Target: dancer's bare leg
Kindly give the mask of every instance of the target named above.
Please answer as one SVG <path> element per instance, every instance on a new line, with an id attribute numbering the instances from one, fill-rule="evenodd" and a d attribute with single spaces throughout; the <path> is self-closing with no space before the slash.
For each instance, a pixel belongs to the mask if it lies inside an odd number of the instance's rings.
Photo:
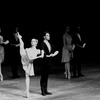
<path id="1" fill-rule="evenodd" d="M 26 55 L 26 53 L 24 47 L 24 43 L 19 33 L 18 36 L 20 44 L 20 54 L 22 58 Z M 25 71 L 25 73 L 26 81 L 25 79 L 26 85 L 26 95 L 28 99 L 29 96 L 29 88 L 30 82 L 30 78 L 29 73 L 28 75 Z M 26 67 L 27 67 L 27 66 L 26 65 Z"/>
<path id="2" fill-rule="evenodd" d="M 22 39 L 22 37 L 18 32 L 17 37 L 19 38 L 20 46 L 20 55 L 22 56 L 26 54 L 25 51 L 24 47 L 24 43 Z"/>
<path id="3" fill-rule="evenodd" d="M 64 72 L 66 79 L 67 77 L 67 63 L 65 63 L 65 72 Z"/>
<path id="4" fill-rule="evenodd" d="M 1 69 L 1 62 L 0 64 L 0 80 L 3 81 L 3 77 Z"/>
<path id="5" fill-rule="evenodd" d="M 68 74 L 67 78 L 70 79 L 71 78 L 70 69 L 70 63 L 68 61 L 65 65 L 66 70 L 65 68 L 66 72 L 67 76 Z"/>
<path id="6" fill-rule="evenodd" d="M 26 72 L 26 91 L 27 99 L 29 96 L 29 91 L 30 81 L 30 77 Z"/>

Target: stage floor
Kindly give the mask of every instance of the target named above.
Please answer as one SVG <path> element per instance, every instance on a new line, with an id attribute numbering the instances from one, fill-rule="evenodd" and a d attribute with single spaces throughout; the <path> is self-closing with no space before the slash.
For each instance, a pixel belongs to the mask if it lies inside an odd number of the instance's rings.
<path id="1" fill-rule="evenodd" d="M 84 65 L 83 66 L 83 72 L 85 76 L 86 77 L 74 78 L 73 78 L 69 80 L 65 78 L 63 73 L 61 73 L 51 74 L 49 77 L 48 86 L 48 90 L 53 93 L 52 95 L 44 96 L 41 95 L 40 86 L 40 77 L 39 75 L 32 77 L 31 76 L 30 91 L 30 97 L 28 98 L 26 98 L 25 89 L 25 77 L 18 78 L 16 79 L 12 79 L 6 76 L 9 74 L 7 72 L 4 76 L 4 81 L 0 82 L 0 100 L 100 100 L 100 65 L 98 64 L 86 64 Z M 3 72 L 4 74 L 4 71 Z"/>

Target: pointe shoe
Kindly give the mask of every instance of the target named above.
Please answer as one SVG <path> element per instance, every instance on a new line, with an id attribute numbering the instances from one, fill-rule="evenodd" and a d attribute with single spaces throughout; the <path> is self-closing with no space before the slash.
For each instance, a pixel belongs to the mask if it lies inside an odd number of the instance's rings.
<path id="1" fill-rule="evenodd" d="M 65 74 L 65 77 L 68 78 L 67 74 Z"/>
<path id="2" fill-rule="evenodd" d="M 29 98 L 29 94 L 27 94 L 26 97 Z"/>
<path id="3" fill-rule="evenodd" d="M 3 75 L 0 75 L 1 76 L 0 80 L 3 81 Z"/>
<path id="4" fill-rule="evenodd" d="M 68 76 L 68 79 L 71 79 L 71 76 Z"/>
<path id="5" fill-rule="evenodd" d="M 68 75 L 68 79 L 71 79 L 71 75 L 69 73 Z"/>
<path id="6" fill-rule="evenodd" d="M 67 72 L 64 72 L 66 79 L 67 77 Z"/>
<path id="7" fill-rule="evenodd" d="M 29 92 L 26 92 L 26 97 L 29 98 Z"/>
<path id="8" fill-rule="evenodd" d="M 18 38 L 22 38 L 22 36 L 18 33 L 20 32 L 17 32 L 17 36 Z"/>
<path id="9" fill-rule="evenodd" d="M 2 76 L 1 81 L 3 81 L 3 77 Z"/>

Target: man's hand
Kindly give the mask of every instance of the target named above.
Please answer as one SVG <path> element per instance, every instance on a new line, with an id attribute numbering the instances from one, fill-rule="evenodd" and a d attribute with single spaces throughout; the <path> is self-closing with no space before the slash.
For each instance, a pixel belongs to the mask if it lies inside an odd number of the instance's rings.
<path id="1" fill-rule="evenodd" d="M 55 56 L 60 52 L 58 51 L 55 52 L 50 54 L 51 55 L 46 55 L 46 57 L 54 57 Z"/>
<path id="2" fill-rule="evenodd" d="M 85 42 L 83 45 L 83 48 L 85 48 L 86 44 Z"/>
<path id="3" fill-rule="evenodd" d="M 56 56 L 59 52 L 60 51 L 55 51 L 53 55 L 52 53 L 52 57 Z"/>
<path id="4" fill-rule="evenodd" d="M 75 46 L 74 43 L 72 48 L 74 51 L 75 47 Z"/>

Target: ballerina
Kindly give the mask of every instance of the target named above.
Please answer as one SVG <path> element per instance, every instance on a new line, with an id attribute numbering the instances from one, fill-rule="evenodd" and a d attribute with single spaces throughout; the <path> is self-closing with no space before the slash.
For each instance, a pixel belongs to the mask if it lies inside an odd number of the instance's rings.
<path id="1" fill-rule="evenodd" d="M 33 45 L 29 48 L 24 49 L 26 48 L 24 48 L 24 43 L 22 39 L 22 36 L 18 33 L 20 32 L 17 32 L 17 36 L 19 40 L 20 44 L 20 51 L 21 61 L 23 66 L 24 72 L 25 70 L 26 82 L 26 94 L 28 99 L 29 95 L 29 91 L 30 81 L 30 76 L 34 76 L 34 75 L 33 60 L 39 58 L 43 58 L 44 53 L 42 52 L 44 51 L 39 51 L 41 50 L 36 48 L 36 47 L 38 43 L 38 40 L 36 39 L 32 39 L 31 41 L 31 45 Z"/>
<path id="2" fill-rule="evenodd" d="M 5 44 L 5 45 L 9 43 L 9 41 L 8 40 L 4 41 L 3 36 L 0 35 L 0 80 L 3 81 L 3 76 L 1 66 L 4 60 L 4 47 L 1 45 Z"/>

